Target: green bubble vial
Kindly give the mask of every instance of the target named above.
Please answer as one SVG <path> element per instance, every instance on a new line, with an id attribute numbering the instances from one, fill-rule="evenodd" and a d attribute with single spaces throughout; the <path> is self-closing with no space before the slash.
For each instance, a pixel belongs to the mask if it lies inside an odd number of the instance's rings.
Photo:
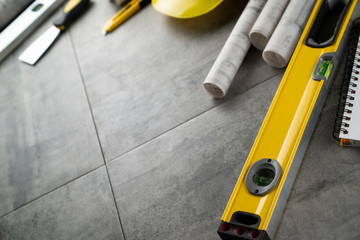
<path id="1" fill-rule="evenodd" d="M 275 172 L 270 169 L 260 169 L 254 174 L 253 178 L 253 182 L 258 186 L 266 186 L 270 185 L 272 181 L 273 181 L 275 176 Z"/>

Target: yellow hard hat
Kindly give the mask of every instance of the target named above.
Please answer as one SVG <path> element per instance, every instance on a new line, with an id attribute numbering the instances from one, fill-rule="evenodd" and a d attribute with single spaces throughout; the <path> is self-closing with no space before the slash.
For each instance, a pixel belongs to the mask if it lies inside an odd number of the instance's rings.
<path id="1" fill-rule="evenodd" d="M 159 12 L 172 17 L 179 18 L 190 18 L 198 16 L 206 13 L 210 11 L 220 4 L 224 0 L 152 0 L 152 4 L 154 8 Z"/>

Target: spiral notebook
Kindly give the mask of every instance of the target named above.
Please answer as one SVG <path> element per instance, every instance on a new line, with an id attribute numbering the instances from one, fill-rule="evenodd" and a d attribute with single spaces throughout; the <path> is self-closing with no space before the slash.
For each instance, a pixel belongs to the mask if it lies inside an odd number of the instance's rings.
<path id="1" fill-rule="evenodd" d="M 356 19 L 353 24 L 350 37 L 350 43 L 347 56 L 344 77 L 342 85 L 338 111 L 335 124 L 334 133 L 335 138 L 340 141 L 340 145 L 343 146 L 360 147 L 360 84 L 359 80 L 360 76 L 360 19 Z"/>

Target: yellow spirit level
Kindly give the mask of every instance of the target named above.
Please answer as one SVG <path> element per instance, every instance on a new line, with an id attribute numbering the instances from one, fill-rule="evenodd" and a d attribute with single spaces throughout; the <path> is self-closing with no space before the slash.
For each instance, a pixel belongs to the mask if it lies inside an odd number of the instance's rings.
<path id="1" fill-rule="evenodd" d="M 346 42 L 345 31 L 358 10 L 354 11 L 355 7 L 358 8 L 356 0 L 318 0 L 311 14 L 295 50 L 252 148 L 222 217 L 218 233 L 223 240 L 234 239 L 273 239 L 289 194 L 307 146 L 324 102 L 330 85 Z"/>

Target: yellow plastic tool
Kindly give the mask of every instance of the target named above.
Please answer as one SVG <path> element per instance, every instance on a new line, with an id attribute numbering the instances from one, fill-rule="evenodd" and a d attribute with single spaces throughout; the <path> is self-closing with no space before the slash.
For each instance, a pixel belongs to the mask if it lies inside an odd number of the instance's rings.
<path id="1" fill-rule="evenodd" d="M 109 20 L 104 24 L 103 30 L 103 34 L 106 35 L 106 33 L 113 31 L 113 30 L 133 15 L 148 4 L 149 2 L 150 4 L 150 0 L 132 0 L 127 4 Z"/>
<path id="2" fill-rule="evenodd" d="M 290 191 L 312 133 L 324 102 L 339 59 L 347 40 L 343 36 L 353 14 L 357 1 L 353 0 L 341 1 L 319 0 L 316 4 L 295 50 L 256 139 L 247 159 L 221 220 L 222 220 L 217 232 L 223 240 L 232 239 L 273 239 Z"/>
<path id="3" fill-rule="evenodd" d="M 152 4 L 155 10 L 161 13 L 172 17 L 179 18 L 190 18 L 199 16 L 204 14 L 212 10 L 222 2 L 222 0 L 152 0 Z"/>

